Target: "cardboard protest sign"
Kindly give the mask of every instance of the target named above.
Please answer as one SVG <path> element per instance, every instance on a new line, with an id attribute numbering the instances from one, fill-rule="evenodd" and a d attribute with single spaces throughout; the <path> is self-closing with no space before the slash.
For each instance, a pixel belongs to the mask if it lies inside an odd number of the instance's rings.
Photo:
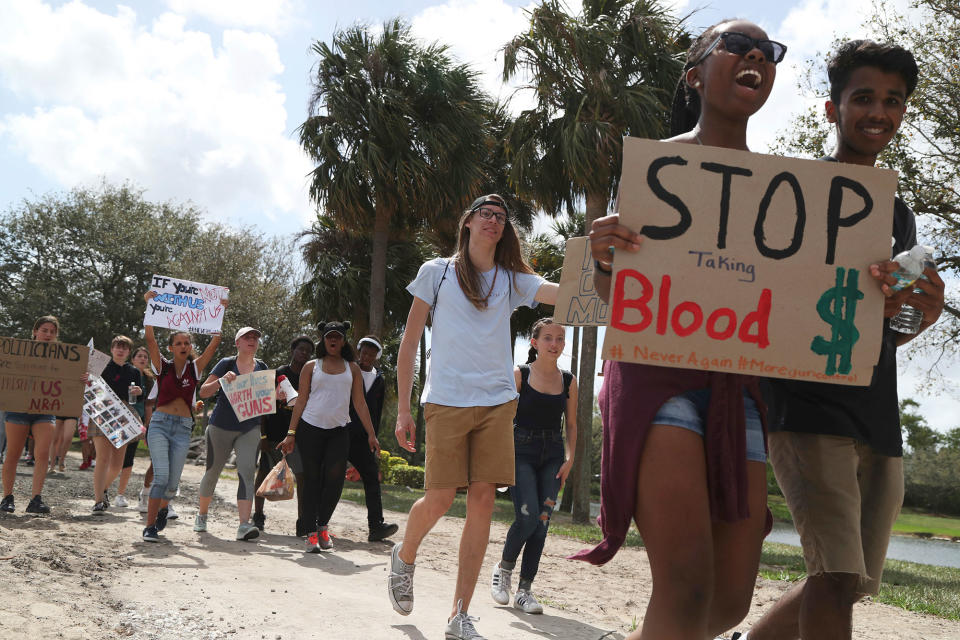
<path id="1" fill-rule="evenodd" d="M 794 159 L 717 148 L 625 138 L 619 206 L 622 223 L 645 236 L 638 253 L 616 252 L 612 279 L 610 321 L 603 348 L 604 359 L 854 385 L 868 385 L 881 347 L 883 296 L 869 272 L 869 264 L 890 258 L 896 172 L 857 165 Z"/>
<path id="2" fill-rule="evenodd" d="M 85 388 L 83 412 L 87 416 L 89 427 L 99 428 L 115 448 L 120 448 L 125 444 L 137 438 L 146 431 L 137 413 L 125 402 L 120 399 L 101 377 L 97 376 L 90 379 L 90 384 Z"/>
<path id="3" fill-rule="evenodd" d="M 593 281 L 594 262 L 590 251 L 589 240 L 586 236 L 567 239 L 554 317 L 554 321 L 560 324 L 570 326 L 603 326 L 608 323 L 609 307 L 596 293 Z"/>
<path id="4" fill-rule="evenodd" d="M 228 298 L 229 290 L 225 287 L 193 282 L 180 279 L 154 275 L 150 290 L 159 292 L 157 296 L 148 301 L 143 324 L 167 329 L 185 331 L 192 333 L 207 334 L 219 332 L 221 328 L 225 310 L 220 300 Z"/>
<path id="5" fill-rule="evenodd" d="M 89 351 L 84 345 L 56 342 L 43 342 L 4 337 L 0 337 L 0 406 L 6 411 L 25 412 L 29 413 L 79 416 L 83 405 L 83 385 L 81 378 L 86 371 Z"/>
<path id="6" fill-rule="evenodd" d="M 95 349 L 92 337 L 86 346 L 89 348 L 89 355 L 87 368 L 87 372 L 92 376 L 100 376 L 108 363 L 112 360 L 111 356 Z"/>
<path id="7" fill-rule="evenodd" d="M 237 417 L 241 421 L 257 417 L 262 415 L 275 413 L 276 401 L 275 370 L 261 370 L 238 376 L 231 382 L 227 382 L 225 378 L 219 378 L 219 382 L 231 405 Z"/>

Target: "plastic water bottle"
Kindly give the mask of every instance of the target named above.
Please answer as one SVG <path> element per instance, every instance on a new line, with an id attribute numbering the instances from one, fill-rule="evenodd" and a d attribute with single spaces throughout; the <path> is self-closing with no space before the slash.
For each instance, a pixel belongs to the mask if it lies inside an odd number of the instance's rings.
<path id="1" fill-rule="evenodd" d="M 133 392 L 134 387 L 136 386 L 134 382 L 131 382 L 128 389 L 128 398 L 127 403 L 134 406 L 137 402 L 137 396 Z"/>
<path id="2" fill-rule="evenodd" d="M 890 288 L 897 291 L 913 285 L 918 279 L 926 277 L 922 274 L 925 268 L 935 266 L 933 259 L 933 249 L 927 246 L 917 245 L 912 248 L 897 255 L 894 259 L 901 267 L 892 274 L 899 281 Z M 916 334 L 919 330 L 923 317 L 923 312 L 905 303 L 899 313 L 892 318 L 889 327 L 895 331 L 906 334 Z M 914 293 L 924 293 L 921 289 L 915 288 Z"/>

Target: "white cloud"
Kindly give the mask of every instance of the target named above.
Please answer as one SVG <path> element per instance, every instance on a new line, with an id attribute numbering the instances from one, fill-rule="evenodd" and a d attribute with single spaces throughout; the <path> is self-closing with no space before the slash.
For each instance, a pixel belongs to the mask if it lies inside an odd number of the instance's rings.
<path id="1" fill-rule="evenodd" d="M 411 23 L 412 31 L 415 36 L 428 42 L 436 41 L 448 44 L 453 55 L 461 62 L 469 62 L 474 69 L 481 73 L 481 82 L 484 90 L 493 96 L 505 99 L 510 96 L 513 88 L 502 84 L 503 57 L 501 50 L 508 41 L 529 26 L 529 17 L 526 13 L 533 5 L 523 8 L 511 6 L 503 0 L 451 0 L 446 3 L 429 7 L 414 17 Z"/>
<path id="2" fill-rule="evenodd" d="M 295 8 L 293 0 L 166 0 L 167 6 L 175 13 L 187 16 L 196 16 L 222 26 L 232 27 L 251 28 L 276 33 L 285 31 L 292 23 Z"/>
<path id="3" fill-rule="evenodd" d="M 67 188 L 105 176 L 113 180 L 131 179 L 148 189 L 151 198 L 195 201 L 219 218 L 238 224 L 295 214 L 298 228 L 310 213 L 305 186 L 310 165 L 287 129 L 284 91 L 277 80 L 283 69 L 275 40 L 266 34 L 226 30 L 217 44 L 206 33 L 186 30 L 184 17 L 166 12 L 147 27 L 140 24 L 132 9 L 121 7 L 111 17 L 75 1 L 55 9 L 36 0 L 26 0 L 0 8 L 0 81 L 26 105 L 19 113 L 8 112 L 0 121 L 0 135 L 30 162 Z"/>

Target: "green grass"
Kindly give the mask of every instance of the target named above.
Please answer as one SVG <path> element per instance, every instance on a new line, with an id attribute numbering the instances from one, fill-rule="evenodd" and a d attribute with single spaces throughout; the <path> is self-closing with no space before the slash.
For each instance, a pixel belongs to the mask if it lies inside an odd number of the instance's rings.
<path id="1" fill-rule="evenodd" d="M 887 560 L 880 592 L 873 600 L 911 611 L 925 613 L 954 620 L 960 620 L 960 569 L 927 565 L 894 560 Z M 762 549 L 759 574 L 766 578 L 781 581 L 796 581 L 805 576 L 805 569 L 801 550 L 797 547 L 777 543 L 765 542 Z M 921 514 L 905 509 L 897 523 L 896 532 L 915 533 L 907 528 L 912 526 L 917 530 L 934 532 L 938 535 L 953 535 L 953 531 L 960 533 L 960 520 Z M 598 543 L 601 539 L 600 529 L 594 524 L 573 524 L 568 514 L 555 513 L 551 520 L 549 535 L 569 537 L 585 543 Z M 408 512 L 413 503 L 423 495 L 423 491 L 384 484 L 382 488 L 383 507 L 393 511 Z M 498 498 L 495 505 L 493 520 L 510 524 L 514 517 L 512 502 Z M 343 498 L 361 504 L 365 503 L 362 484 L 347 482 L 344 487 Z M 782 497 L 770 496 L 770 508 L 777 520 L 791 521 Z M 458 494 L 447 516 L 464 517 L 466 512 L 466 494 Z M 636 547 L 644 544 L 632 526 L 624 546 Z"/>
<path id="2" fill-rule="evenodd" d="M 905 506 L 893 527 L 893 533 L 901 535 L 917 535 L 923 537 L 937 536 L 952 538 L 960 538 L 960 518 L 925 513 Z M 792 517 L 782 496 L 768 495 L 768 505 L 775 520 L 783 522 L 792 522 Z"/>

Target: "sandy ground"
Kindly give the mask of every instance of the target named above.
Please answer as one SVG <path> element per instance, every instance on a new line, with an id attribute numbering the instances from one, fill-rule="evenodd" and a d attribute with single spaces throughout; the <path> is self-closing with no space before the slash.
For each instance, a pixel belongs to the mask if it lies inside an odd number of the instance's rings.
<path id="1" fill-rule="evenodd" d="M 394 638 L 416 640 L 442 638 L 454 585 L 461 519 L 443 518 L 422 546 L 415 583 L 416 609 L 408 618 L 393 613 L 386 596 L 386 570 L 390 543 L 366 543 L 365 508 L 342 501 L 331 524 L 336 552 L 316 555 L 303 553 L 303 542 L 294 537 L 295 502 L 267 503 L 267 532 L 256 542 L 236 542 L 235 481 L 220 480 L 207 534 L 192 532 L 197 487 L 203 468 L 188 464 L 184 472 L 181 498 L 174 502 L 182 517 L 167 527 L 164 542 L 153 544 L 141 542 L 142 517 L 135 508 L 113 508 L 104 516 L 91 516 L 92 472 L 76 470 L 80 459 L 72 453 L 65 473 L 49 476 L 43 496 L 54 511 L 48 517 L 23 514 L 28 498 L 30 468 L 21 467 L 16 486 L 17 513 L 0 516 L 0 639 L 66 638 L 79 640 L 108 638 L 159 639 L 367 639 Z M 550 537 L 535 588 L 546 607 L 544 615 L 534 617 L 493 603 L 486 585 L 503 543 L 507 527 L 495 523 L 471 614 L 479 617 L 478 629 L 491 639 L 552 638 L 592 640 L 623 638 L 640 618 L 650 594 L 649 569 L 643 549 L 625 549 L 603 569 L 562 558 L 583 546 L 577 541 Z M 867 601 L 856 608 L 855 639 L 960 639 L 960 624 Z M 748 621 L 758 618 L 782 594 L 785 584 L 760 579 Z M 140 488 L 147 460 L 138 457 L 128 497 Z M 403 524 L 406 515 L 387 513 L 387 519 Z"/>

